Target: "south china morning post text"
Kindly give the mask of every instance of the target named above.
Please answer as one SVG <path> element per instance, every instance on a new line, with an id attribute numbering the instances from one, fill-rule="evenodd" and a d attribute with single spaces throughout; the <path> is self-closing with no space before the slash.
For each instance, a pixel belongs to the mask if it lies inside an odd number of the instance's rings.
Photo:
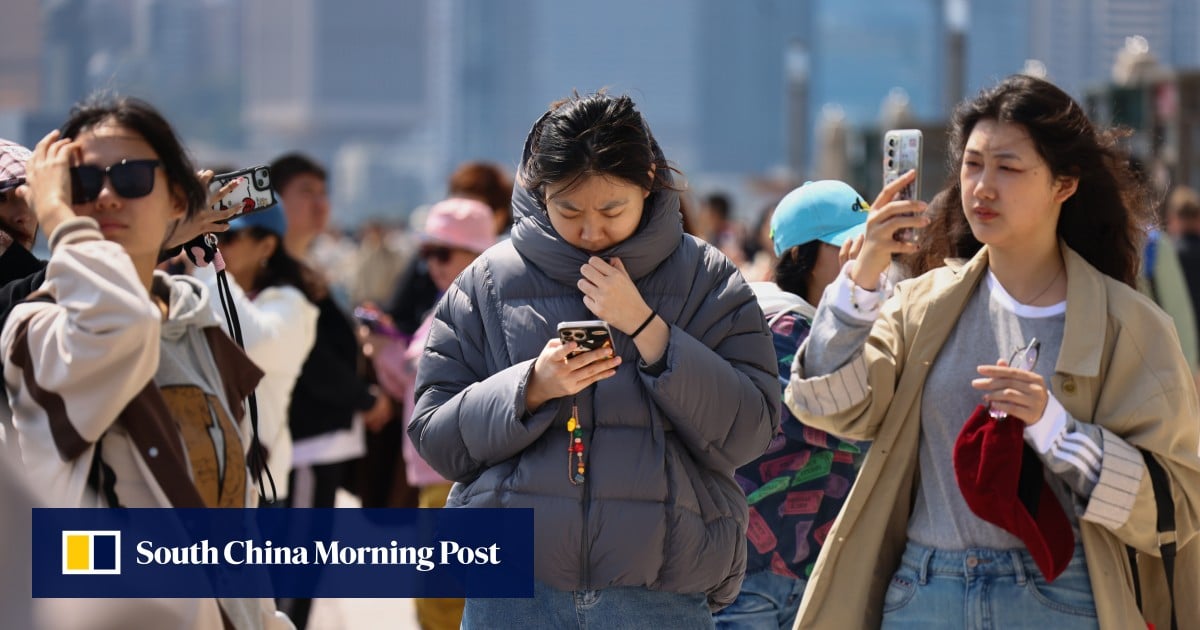
<path id="1" fill-rule="evenodd" d="M 215 546 L 207 539 L 186 547 L 157 546 L 150 540 L 139 541 L 136 546 L 137 565 L 265 565 L 408 565 L 422 572 L 428 572 L 440 565 L 501 565 L 499 544 L 495 543 L 486 547 L 466 547 L 452 540 L 437 541 L 437 546 L 401 546 L 395 539 L 378 546 L 357 546 L 343 545 L 341 541 L 314 541 L 312 547 L 299 546 L 295 547 L 277 546 L 270 540 L 261 543 L 252 539 L 227 541 L 222 547 Z"/>
<path id="2" fill-rule="evenodd" d="M 33 509 L 33 595 L 39 597 L 531 597 L 533 592 L 533 512 L 529 509 L 210 509 L 40 509 Z"/>

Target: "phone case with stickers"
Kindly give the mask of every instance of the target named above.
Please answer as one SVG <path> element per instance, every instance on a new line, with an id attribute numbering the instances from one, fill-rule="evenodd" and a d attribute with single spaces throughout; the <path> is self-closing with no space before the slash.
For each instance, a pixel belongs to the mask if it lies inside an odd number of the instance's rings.
<path id="1" fill-rule="evenodd" d="M 277 203 L 271 182 L 270 171 L 267 166 L 258 166 L 214 176 L 209 185 L 209 195 L 214 194 L 229 182 L 240 177 L 242 181 L 213 204 L 212 209 L 230 213 L 228 219 L 269 208 Z"/>

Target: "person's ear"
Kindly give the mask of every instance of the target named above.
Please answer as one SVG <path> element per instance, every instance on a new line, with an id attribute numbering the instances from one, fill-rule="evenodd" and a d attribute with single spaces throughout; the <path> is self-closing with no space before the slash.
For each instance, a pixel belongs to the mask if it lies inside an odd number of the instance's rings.
<path id="1" fill-rule="evenodd" d="M 655 178 L 657 165 L 652 163 L 648 172 L 648 179 L 650 183 L 650 186 L 652 189 Z M 650 193 L 650 189 L 643 190 L 643 199 L 647 198 Z"/>
<path id="2" fill-rule="evenodd" d="M 1064 176 L 1058 178 L 1055 185 L 1056 189 L 1054 197 L 1055 202 L 1059 203 L 1063 203 L 1076 193 L 1079 181 L 1078 177 L 1072 177 Z"/>
<path id="3" fill-rule="evenodd" d="M 182 221 L 187 218 L 188 210 L 188 204 L 186 196 L 177 187 L 172 187 L 170 198 L 171 202 L 170 215 L 171 219 Z"/>

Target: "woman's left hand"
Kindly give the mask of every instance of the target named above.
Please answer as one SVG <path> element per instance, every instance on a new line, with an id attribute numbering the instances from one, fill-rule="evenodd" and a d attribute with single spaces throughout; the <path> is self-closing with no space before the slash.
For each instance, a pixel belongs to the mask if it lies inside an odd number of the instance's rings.
<path id="1" fill-rule="evenodd" d="M 627 335 L 635 331 L 647 318 L 653 310 L 645 302 L 619 258 L 611 258 L 611 264 L 598 257 L 593 256 L 581 269 L 583 277 L 578 283 L 578 287 L 584 294 L 583 304 L 596 316 Z"/>
<path id="2" fill-rule="evenodd" d="M 1042 376 L 1034 372 L 1011 367 L 1003 360 L 999 360 L 996 365 L 981 365 L 976 369 L 982 377 L 972 380 L 972 387 L 985 391 L 984 401 L 991 404 L 991 409 L 1019 418 L 1027 424 L 1034 424 L 1043 416 L 1049 399 L 1049 394 Z"/>

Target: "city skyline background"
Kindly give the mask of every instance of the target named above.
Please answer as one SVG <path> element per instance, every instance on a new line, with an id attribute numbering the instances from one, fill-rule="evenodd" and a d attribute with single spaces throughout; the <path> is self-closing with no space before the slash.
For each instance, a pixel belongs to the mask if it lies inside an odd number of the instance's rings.
<path id="1" fill-rule="evenodd" d="M 159 107 L 180 131 L 198 165 L 242 167 L 265 162 L 286 151 L 301 150 L 329 166 L 335 222 L 348 226 L 375 217 L 394 220 L 443 196 L 446 177 L 456 164 L 473 158 L 494 161 L 513 171 L 527 130 L 552 100 L 601 88 L 633 96 L 669 158 L 687 174 L 695 197 L 719 189 L 733 193 L 741 215 L 751 220 L 774 190 L 766 183 L 845 174 L 827 169 L 830 151 L 862 154 L 861 137 L 851 131 L 897 124 L 941 124 L 957 101 L 1032 64 L 1078 99 L 1111 82 L 1117 53 L 1131 36 L 1141 36 L 1161 65 L 1175 69 L 1200 68 L 1200 0 L 900 0 L 662 0 L 658 2 L 546 0 L 8 0 L 0 30 L 0 136 L 31 144 L 62 121 L 71 105 L 97 89 L 142 97 Z"/>

